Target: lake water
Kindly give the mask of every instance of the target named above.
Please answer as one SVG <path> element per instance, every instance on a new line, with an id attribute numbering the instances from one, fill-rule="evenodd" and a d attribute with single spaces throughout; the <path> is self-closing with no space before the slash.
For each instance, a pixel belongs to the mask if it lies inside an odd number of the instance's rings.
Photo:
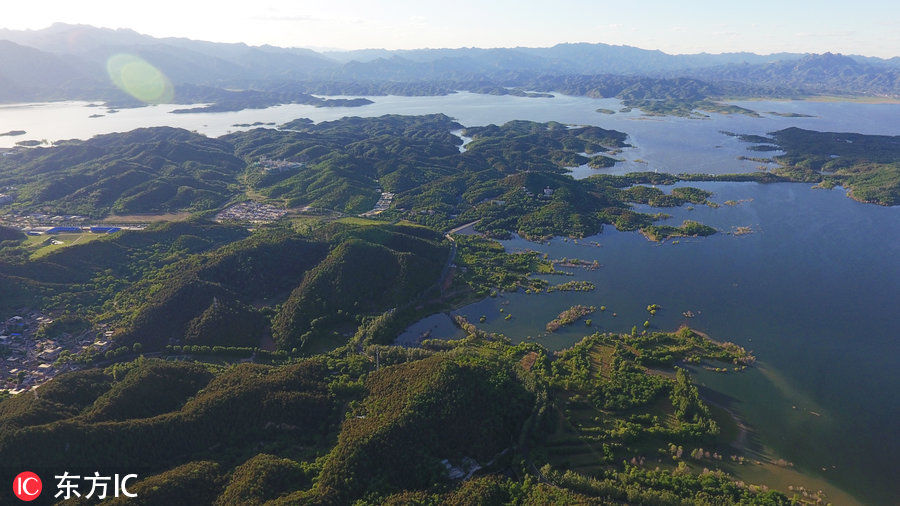
<path id="1" fill-rule="evenodd" d="M 568 346 L 590 331 L 627 331 L 646 320 L 645 306 L 654 302 L 664 307 L 652 320 L 654 328 L 669 330 L 686 323 L 721 340 L 731 340 L 755 351 L 760 366 L 741 374 L 719 375 L 695 370 L 699 382 L 735 400 L 732 406 L 779 456 L 795 463 L 797 468 L 844 488 L 869 503 L 894 504 L 900 492 L 895 470 L 900 446 L 900 367 L 897 343 L 900 321 L 900 209 L 863 204 L 848 199 L 842 190 L 814 190 L 805 184 L 694 183 L 713 192 L 714 202 L 740 201 L 734 206 L 665 209 L 674 225 L 689 217 L 723 230 L 715 236 L 654 244 L 635 233 L 621 233 L 608 226 L 601 235 L 575 242 L 556 239 L 544 245 L 516 239 L 504 243 L 509 250 L 536 249 L 556 258 L 571 257 L 598 261 L 603 267 L 593 271 L 574 269 L 575 278 L 595 282 L 596 291 L 534 295 L 518 293 L 485 300 L 458 310 L 475 322 L 484 314 L 484 328 L 520 338 L 527 336 L 553 349 Z M 284 122 L 301 116 L 320 121 L 355 115 L 446 113 L 468 127 L 520 119 L 596 125 L 626 132 L 633 147 L 618 155 L 628 161 L 599 172 L 622 173 L 637 170 L 717 173 L 752 172 L 758 163 L 737 160 L 737 156 L 759 156 L 719 130 L 758 134 L 793 126 L 810 129 L 900 135 L 900 104 L 787 102 L 740 102 L 756 111 L 811 114 L 813 118 L 786 118 L 777 116 L 711 115 L 711 119 L 645 118 L 638 111 L 610 115 L 594 112 L 598 108 L 620 110 L 621 103 L 615 99 L 501 97 L 461 93 L 443 97 L 370 97 L 376 103 L 358 108 L 320 109 L 299 104 L 230 113 L 168 114 L 178 106 L 145 107 L 92 118 L 106 110 L 72 102 L 0 107 L 0 131 L 27 130 L 21 137 L 0 137 L 0 148 L 27 139 L 52 141 L 155 125 L 178 126 L 215 136 L 238 130 L 233 123 Z M 609 307 L 593 315 L 593 329 L 573 325 L 550 336 L 541 335 L 546 322 L 575 303 Z M 446 316 L 436 315 L 418 323 L 400 339 L 410 343 L 427 330 L 433 338 L 459 335 Z M 738 226 L 752 227 L 751 235 L 724 234 Z M 689 319 L 681 314 L 689 309 L 698 315 Z M 573 279 L 552 276 L 551 283 Z"/>
<path id="2" fill-rule="evenodd" d="M 515 342 L 525 337 L 553 349 L 565 348 L 592 331 L 626 332 L 647 320 L 646 305 L 659 303 L 663 308 L 652 320 L 653 329 L 672 330 L 685 323 L 720 340 L 730 340 L 755 351 L 760 367 L 741 374 L 724 375 L 695 371 L 702 383 L 737 400 L 734 407 L 778 454 L 805 470 L 881 504 L 900 495 L 894 476 L 900 444 L 897 423 L 900 389 L 897 340 L 900 329 L 900 209 L 861 204 L 846 197 L 843 191 L 812 190 L 808 184 L 695 183 L 714 194 L 711 200 L 724 205 L 654 209 L 642 206 L 638 209 L 674 215 L 663 223 L 678 225 L 685 219 L 695 219 L 724 231 L 714 236 L 653 243 L 636 233 L 618 232 L 610 226 L 598 235 L 575 242 L 558 238 L 541 245 L 518 238 L 503 242 L 509 251 L 537 250 L 552 257 L 599 261 L 601 269 L 568 269 L 575 277 L 545 276 L 551 284 L 576 279 L 594 282 L 594 292 L 513 293 L 475 303 L 456 311 L 474 322 L 486 315 L 482 329 L 509 335 Z M 560 312 L 575 304 L 607 306 L 607 311 L 594 313 L 590 330 L 581 322 L 548 335 L 543 327 Z M 434 316 L 404 336 L 407 340 L 430 328 L 432 337 L 457 336 L 459 330 L 447 328 L 446 317 Z M 750 226 L 754 232 L 744 235 L 727 234 L 738 226 Z M 692 318 L 682 316 L 687 310 L 698 315 Z M 722 204 L 730 199 L 738 205 Z"/>

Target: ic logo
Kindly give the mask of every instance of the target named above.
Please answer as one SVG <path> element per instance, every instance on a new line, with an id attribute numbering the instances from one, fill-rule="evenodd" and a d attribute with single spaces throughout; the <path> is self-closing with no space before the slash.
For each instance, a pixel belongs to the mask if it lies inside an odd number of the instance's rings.
<path id="1" fill-rule="evenodd" d="M 42 489 L 42 483 L 39 477 L 35 473 L 26 471 L 17 475 L 13 483 L 13 491 L 17 498 L 23 501 L 32 501 L 40 496 Z"/>

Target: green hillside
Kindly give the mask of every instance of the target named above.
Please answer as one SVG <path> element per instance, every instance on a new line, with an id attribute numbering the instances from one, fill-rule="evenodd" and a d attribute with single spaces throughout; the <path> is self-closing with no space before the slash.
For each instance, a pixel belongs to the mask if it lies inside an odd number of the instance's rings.
<path id="1" fill-rule="evenodd" d="M 749 364 L 753 358 L 738 346 L 717 344 L 685 328 L 675 334 L 593 335 L 557 357 L 535 344 L 509 345 L 507 340 L 475 331 L 460 341 L 426 342 L 421 350 L 396 348 L 375 362 L 372 349 L 355 351 L 349 347 L 315 359 L 274 366 L 243 364 L 225 367 L 144 359 L 62 376 L 35 390 L 43 405 L 21 403 L 22 396 L 0 402 L 0 456 L 13 468 L 39 461 L 44 472 L 78 461 L 84 468 L 140 469 L 139 482 L 131 487 L 145 504 L 185 497 L 204 504 L 402 504 L 471 503 L 514 504 L 565 501 L 580 504 L 657 503 L 662 504 L 790 504 L 787 496 L 736 480 L 729 472 L 741 465 L 703 455 L 734 451 L 720 426 L 731 421 L 702 400 L 685 370 L 671 367 L 677 361 L 701 364 Z M 645 455 L 664 455 L 654 470 L 633 463 Z M 169 400 L 151 392 L 175 389 Z M 675 371 L 670 377 L 653 370 Z"/>
<path id="2" fill-rule="evenodd" d="M 344 328 L 344 334 L 354 335 L 359 324 L 358 315 L 375 314 L 413 302 L 427 290 L 437 285 L 449 254 L 449 248 L 441 244 L 441 236 L 425 229 L 413 227 L 366 227 L 339 235 L 338 241 L 327 257 L 307 274 L 302 282 L 290 295 L 273 321 L 273 334 L 281 349 L 304 348 L 312 345 L 311 341 L 326 339 L 337 329 Z M 427 231 L 426 237 L 419 236 Z"/>
<path id="3" fill-rule="evenodd" d="M 233 196 L 235 177 L 244 169 L 244 162 L 234 156 L 231 144 L 171 127 L 140 128 L 124 134 L 100 135 L 86 141 L 63 141 L 52 147 L 23 150 L 0 159 L 0 185 L 11 185 L 20 188 L 13 209 L 94 216 L 109 214 L 159 213 L 185 210 L 200 211 L 217 207 Z"/>
<path id="4" fill-rule="evenodd" d="M 900 205 L 900 136 L 870 135 L 853 133 L 819 132 L 794 127 L 770 133 L 769 137 L 755 136 L 738 136 L 744 141 L 754 143 L 749 149 L 771 145 L 785 152 L 773 158 L 780 166 L 774 173 L 795 181 L 816 182 L 828 188 L 838 185 L 848 187 L 851 197 L 859 201 L 887 205 Z"/>

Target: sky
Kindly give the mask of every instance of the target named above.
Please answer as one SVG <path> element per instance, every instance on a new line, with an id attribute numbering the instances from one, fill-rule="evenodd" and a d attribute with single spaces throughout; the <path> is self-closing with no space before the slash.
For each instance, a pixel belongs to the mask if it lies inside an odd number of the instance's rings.
<path id="1" fill-rule="evenodd" d="M 668 53 L 724 52 L 747 51 L 759 53 L 788 52 L 836 52 L 884 57 L 900 56 L 900 2 L 871 0 L 842 1 L 764 0 L 749 2 L 690 0 L 673 1 L 595 0 L 440 0 L 212 0 L 31 0 L 0 3 L 0 27 L 15 29 L 41 29 L 55 22 L 88 24 L 111 28 L 128 28 L 157 37 L 174 36 L 213 41 L 324 49 L 474 47 L 550 46 L 562 42 L 599 42 L 662 50 Z"/>

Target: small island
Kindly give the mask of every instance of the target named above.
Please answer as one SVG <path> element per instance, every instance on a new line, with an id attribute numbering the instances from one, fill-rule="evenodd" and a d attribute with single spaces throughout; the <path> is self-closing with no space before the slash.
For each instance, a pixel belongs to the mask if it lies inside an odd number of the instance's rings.
<path id="1" fill-rule="evenodd" d="M 587 165 L 592 168 L 596 169 L 607 168 L 613 167 L 619 160 L 606 156 L 600 155 L 591 158 Z"/>
<path id="2" fill-rule="evenodd" d="M 232 127 L 247 127 L 268 126 L 273 126 L 277 124 L 274 122 L 262 122 L 258 121 L 253 123 L 242 123 L 232 124 Z"/>
<path id="3" fill-rule="evenodd" d="M 807 114 L 791 112 L 786 113 L 778 112 L 774 112 L 770 111 L 765 113 L 771 115 L 780 117 L 791 118 L 813 118 L 817 116 Z"/>
<path id="4" fill-rule="evenodd" d="M 758 112 L 749 109 L 708 99 L 695 100 L 675 98 L 664 98 L 662 99 L 626 99 L 622 101 L 630 108 L 638 108 L 648 116 L 672 116 L 699 119 L 707 118 L 707 116 L 697 111 L 722 114 L 741 114 L 756 118 L 762 117 Z"/>
<path id="5" fill-rule="evenodd" d="M 556 331 L 561 327 L 572 324 L 581 318 L 590 314 L 591 314 L 597 310 L 594 306 L 575 305 L 559 314 L 555 319 L 547 323 L 546 327 L 546 331 L 551 333 Z"/>
<path id="6" fill-rule="evenodd" d="M 592 283 L 588 281 L 574 280 L 551 286 L 546 289 L 546 293 L 550 293 L 560 291 L 575 291 L 586 292 L 595 290 L 596 286 Z"/>
<path id="7" fill-rule="evenodd" d="M 650 240 L 656 242 L 660 242 L 671 237 L 693 237 L 714 235 L 717 232 L 715 228 L 690 220 L 684 220 L 680 227 L 676 227 L 665 225 L 651 225 L 640 229 L 642 234 Z"/>

